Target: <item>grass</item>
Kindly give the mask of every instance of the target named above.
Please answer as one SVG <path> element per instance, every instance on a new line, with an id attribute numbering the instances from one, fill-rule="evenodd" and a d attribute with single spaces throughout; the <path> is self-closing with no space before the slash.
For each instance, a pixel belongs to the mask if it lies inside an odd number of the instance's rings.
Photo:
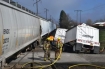
<path id="1" fill-rule="evenodd" d="M 105 29 L 101 29 L 103 30 L 100 30 L 99 35 L 100 47 L 101 48 L 105 47 Z"/>

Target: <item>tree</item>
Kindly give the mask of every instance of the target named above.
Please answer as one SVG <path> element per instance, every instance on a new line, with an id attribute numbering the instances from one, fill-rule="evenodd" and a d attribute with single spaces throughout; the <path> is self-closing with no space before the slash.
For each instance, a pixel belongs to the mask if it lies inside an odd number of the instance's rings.
<path id="1" fill-rule="evenodd" d="M 105 19 L 98 19 L 100 20 L 96 20 L 95 23 L 98 22 L 105 22 Z"/>
<path id="2" fill-rule="evenodd" d="M 68 29 L 69 27 L 69 21 L 68 17 L 64 11 L 62 10 L 60 14 L 60 16 L 59 23 L 61 28 L 65 28 Z"/>
<path id="3" fill-rule="evenodd" d="M 103 22 L 104 22 L 104 19 L 101 19 L 98 21 Z"/>
<path id="4" fill-rule="evenodd" d="M 87 25 L 92 25 L 92 20 L 90 19 L 89 18 L 86 22 Z"/>
<path id="5" fill-rule="evenodd" d="M 100 22 L 99 21 L 99 20 L 95 20 L 94 23 Z"/>

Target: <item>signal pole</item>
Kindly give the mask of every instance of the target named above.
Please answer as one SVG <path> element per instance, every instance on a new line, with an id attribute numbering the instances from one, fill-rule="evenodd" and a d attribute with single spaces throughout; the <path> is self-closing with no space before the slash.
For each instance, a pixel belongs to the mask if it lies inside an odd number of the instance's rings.
<path id="1" fill-rule="evenodd" d="M 49 11 L 46 7 L 45 9 L 46 15 L 46 20 L 47 18 L 47 12 Z"/>

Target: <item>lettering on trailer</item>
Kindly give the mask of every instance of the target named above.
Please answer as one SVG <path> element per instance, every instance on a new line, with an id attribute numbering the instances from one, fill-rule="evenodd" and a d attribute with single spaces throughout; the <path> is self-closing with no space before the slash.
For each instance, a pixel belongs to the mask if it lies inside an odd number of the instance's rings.
<path id="1" fill-rule="evenodd" d="M 8 44 L 4 44 L 2 48 L 2 54 L 4 54 L 4 53 L 8 48 Z"/>
<path id="2" fill-rule="evenodd" d="M 3 42 L 3 44 L 8 43 L 9 42 L 9 38 L 5 38 Z"/>
<path id="3" fill-rule="evenodd" d="M 3 32 L 3 34 L 10 34 L 10 29 L 4 29 Z"/>
<path id="4" fill-rule="evenodd" d="M 58 36 L 62 37 L 66 37 L 63 35 L 58 35 Z"/>
<path id="5" fill-rule="evenodd" d="M 82 35 L 83 37 L 92 38 L 93 38 L 93 36 L 87 35 Z"/>
<path id="6" fill-rule="evenodd" d="M 87 40 L 77 39 L 77 41 L 87 43 L 99 44 L 97 45 L 101 44 L 98 42 L 94 42 Z"/>

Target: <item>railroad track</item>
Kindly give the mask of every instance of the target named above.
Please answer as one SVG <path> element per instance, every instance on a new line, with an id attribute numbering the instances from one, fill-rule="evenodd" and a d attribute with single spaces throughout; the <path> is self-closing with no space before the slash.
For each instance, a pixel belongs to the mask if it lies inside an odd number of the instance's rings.
<path id="1" fill-rule="evenodd" d="M 29 54 L 31 52 L 27 52 L 20 60 L 11 67 L 9 68 L 11 69 L 15 68 L 17 64 L 19 64 L 23 58 Z"/>

